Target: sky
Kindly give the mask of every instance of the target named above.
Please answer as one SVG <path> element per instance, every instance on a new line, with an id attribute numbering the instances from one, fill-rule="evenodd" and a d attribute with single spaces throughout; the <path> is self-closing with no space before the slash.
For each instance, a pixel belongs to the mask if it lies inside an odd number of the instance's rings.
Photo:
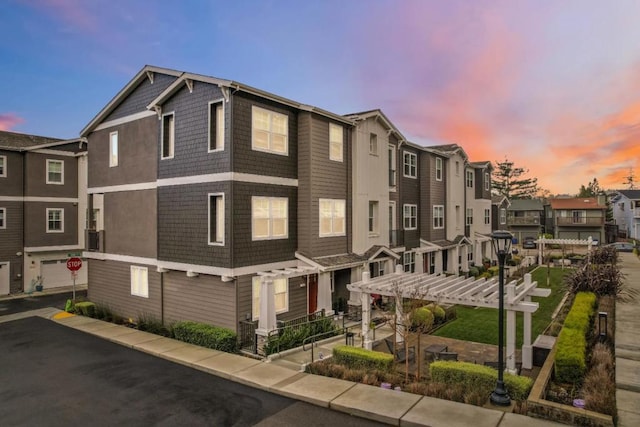
<path id="1" fill-rule="evenodd" d="M 553 194 L 575 194 L 595 177 L 605 189 L 624 188 L 624 178 L 631 172 L 640 180 L 640 0 L 565 0 L 561 1 L 517 0 L 264 0 L 260 1 L 132 0 L 3 0 L 0 6 L 0 130 L 71 139 L 147 64 L 233 80 L 341 115 L 380 108 L 409 141 L 425 146 L 456 143 L 463 147 L 471 161 L 512 161 Z"/>

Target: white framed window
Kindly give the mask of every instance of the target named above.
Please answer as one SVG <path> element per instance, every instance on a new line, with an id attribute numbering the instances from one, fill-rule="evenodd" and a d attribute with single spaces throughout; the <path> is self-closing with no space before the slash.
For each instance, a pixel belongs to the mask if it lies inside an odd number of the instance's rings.
<path id="1" fill-rule="evenodd" d="M 370 234 L 374 234 L 378 233 L 379 229 L 378 230 L 379 214 L 378 215 L 379 201 L 369 201 L 369 211 L 368 226 L 368 230 Z"/>
<path id="2" fill-rule="evenodd" d="M 118 166 L 118 160 L 119 162 L 118 153 L 118 132 L 117 131 L 109 133 L 109 166 L 114 167 Z"/>
<path id="3" fill-rule="evenodd" d="M 130 266 L 131 286 L 131 295 L 147 298 L 149 297 L 148 276 L 148 267 L 134 266 Z"/>
<path id="4" fill-rule="evenodd" d="M 443 165 L 443 163 L 442 158 L 436 157 L 435 162 L 436 181 L 442 181 Z"/>
<path id="5" fill-rule="evenodd" d="M 0 177 L 6 177 L 7 175 L 7 157 L 5 156 L 0 156 Z"/>
<path id="6" fill-rule="evenodd" d="M 581 224 L 587 223 L 586 222 L 586 210 L 573 210 L 572 213 L 572 223 Z"/>
<path id="7" fill-rule="evenodd" d="M 224 193 L 211 193 L 207 195 L 209 199 L 208 208 L 208 241 L 209 245 L 216 245 L 220 246 L 224 245 L 225 239 L 225 210 Z"/>
<path id="8" fill-rule="evenodd" d="M 410 273 L 414 273 L 415 271 L 415 252 L 404 252 L 403 257 L 403 263 L 404 271 Z"/>
<path id="9" fill-rule="evenodd" d="M 499 220 L 500 224 L 506 224 L 506 217 L 507 217 L 505 208 L 500 208 L 499 215 Z"/>
<path id="10" fill-rule="evenodd" d="M 319 199 L 319 237 L 342 236 L 346 235 L 345 226 L 345 200 L 335 199 Z"/>
<path id="11" fill-rule="evenodd" d="M 252 106 L 252 150 L 260 151 L 282 155 L 288 155 L 288 116 L 255 106 Z"/>
<path id="12" fill-rule="evenodd" d="M 491 223 L 490 213 L 490 209 L 484 209 L 484 224 L 487 225 Z"/>
<path id="13" fill-rule="evenodd" d="M 46 159 L 46 172 L 47 176 L 46 179 L 46 183 L 49 184 L 64 185 L 64 161 L 60 160 Z"/>
<path id="14" fill-rule="evenodd" d="M 344 136 L 343 127 L 332 123 L 329 123 L 329 154 L 330 160 L 334 161 L 343 162 L 343 140 Z"/>
<path id="15" fill-rule="evenodd" d="M 389 145 L 388 149 L 389 163 L 389 186 L 394 188 L 397 184 L 396 177 L 396 153 L 395 146 Z"/>
<path id="16" fill-rule="evenodd" d="M 46 208 L 47 224 L 47 233 L 64 233 L 64 208 Z"/>
<path id="17" fill-rule="evenodd" d="M 466 186 L 469 188 L 473 188 L 474 175 L 473 171 L 469 170 L 467 170 L 466 173 Z"/>
<path id="18" fill-rule="evenodd" d="M 469 226 L 473 224 L 473 209 L 471 208 L 467 208 L 466 211 L 466 225 Z"/>
<path id="19" fill-rule="evenodd" d="M 386 260 L 380 260 L 378 261 L 374 261 L 370 262 L 369 266 L 370 272 L 370 277 L 372 278 L 382 276 L 385 274 L 385 268 Z"/>
<path id="20" fill-rule="evenodd" d="M 417 154 L 405 151 L 403 153 L 404 175 L 406 177 L 417 178 Z"/>
<path id="21" fill-rule="evenodd" d="M 208 130 L 208 152 L 220 151 L 224 150 L 225 121 L 224 120 L 225 115 L 224 106 L 224 100 L 220 99 L 209 103 L 208 112 L 209 129 Z"/>
<path id="22" fill-rule="evenodd" d="M 252 199 L 252 240 L 259 240 L 282 239 L 288 237 L 288 198 L 266 197 L 253 196 Z"/>
<path id="23" fill-rule="evenodd" d="M 274 302 L 275 304 L 275 310 L 276 314 L 287 312 L 289 309 L 288 305 L 289 299 L 289 293 L 288 280 L 285 278 L 274 279 L 273 283 L 275 294 Z M 254 321 L 259 319 L 260 313 L 261 278 L 261 276 L 254 276 L 252 279 L 252 318 Z"/>
<path id="24" fill-rule="evenodd" d="M 433 228 L 436 229 L 440 229 L 444 228 L 444 206 L 442 205 L 434 205 L 433 208 Z"/>
<path id="25" fill-rule="evenodd" d="M 417 205 L 413 204 L 403 204 L 403 224 L 405 230 L 413 230 L 417 229 Z"/>
<path id="26" fill-rule="evenodd" d="M 373 133 L 370 133 L 369 150 L 369 154 L 374 155 L 378 155 L 378 145 L 377 134 Z"/>
<path id="27" fill-rule="evenodd" d="M 0 208 L 0 229 L 6 229 L 6 208 Z"/>
<path id="28" fill-rule="evenodd" d="M 490 177 L 488 172 L 485 172 L 484 174 L 485 186 L 485 190 L 488 191 L 490 190 Z"/>
<path id="29" fill-rule="evenodd" d="M 161 159 L 170 159 L 174 157 L 175 141 L 175 116 L 173 112 L 162 115 L 162 133 L 161 137 L 162 145 Z"/>

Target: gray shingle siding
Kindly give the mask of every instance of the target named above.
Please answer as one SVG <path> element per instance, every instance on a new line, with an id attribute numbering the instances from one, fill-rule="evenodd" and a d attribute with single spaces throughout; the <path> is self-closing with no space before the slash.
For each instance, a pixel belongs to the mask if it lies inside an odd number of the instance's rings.
<path id="1" fill-rule="evenodd" d="M 399 152 L 400 160 L 399 178 L 402 191 L 400 196 L 399 217 L 403 230 L 404 228 L 404 210 L 403 206 L 406 204 L 418 205 L 417 222 L 418 230 L 404 230 L 404 246 L 408 249 L 414 248 L 419 246 L 420 230 L 420 218 L 422 214 L 420 203 L 420 186 L 423 178 L 421 174 L 422 170 L 421 161 L 422 159 L 417 150 L 405 145 Z M 404 152 L 410 152 L 416 154 L 418 160 L 417 171 L 417 179 L 404 176 Z"/>
<path id="2" fill-rule="evenodd" d="M 146 77 L 127 98 L 110 113 L 104 121 L 105 122 L 117 119 L 147 110 L 147 106 L 174 81 L 176 77 L 158 73 L 154 73 L 154 83 L 152 84 Z"/>
<path id="3" fill-rule="evenodd" d="M 22 273 L 22 265 L 23 260 L 21 256 L 15 255 L 23 251 L 23 203 L 14 201 L 12 202 L 4 201 L 0 201 L 0 207 L 5 209 L 5 222 L 6 228 L 0 230 L 0 262 L 10 262 L 9 270 L 10 293 L 18 292 L 22 290 L 22 279 L 17 275 Z"/>

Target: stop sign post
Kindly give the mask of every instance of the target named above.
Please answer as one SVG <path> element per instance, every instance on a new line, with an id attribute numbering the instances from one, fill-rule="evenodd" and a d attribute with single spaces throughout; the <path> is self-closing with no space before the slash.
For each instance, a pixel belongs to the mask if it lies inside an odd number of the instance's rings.
<path id="1" fill-rule="evenodd" d="M 72 275 L 73 281 L 73 299 L 75 303 L 75 286 L 77 274 L 77 272 L 82 266 L 82 260 L 77 257 L 73 257 L 68 259 L 66 264 L 68 269 L 70 270 Z"/>

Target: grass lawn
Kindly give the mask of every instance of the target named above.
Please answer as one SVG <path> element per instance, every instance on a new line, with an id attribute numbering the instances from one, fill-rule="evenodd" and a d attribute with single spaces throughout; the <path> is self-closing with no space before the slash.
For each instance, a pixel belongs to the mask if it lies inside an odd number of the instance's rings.
<path id="1" fill-rule="evenodd" d="M 433 335 L 463 340 L 491 344 L 498 344 L 498 313 L 496 309 L 461 306 L 456 307 L 457 319 L 436 331 Z M 532 316 L 532 342 L 550 323 L 552 314 L 563 298 L 562 283 L 563 276 L 571 271 L 570 269 L 550 268 L 550 283 L 551 295 L 545 298 L 541 297 L 533 297 L 532 300 L 539 303 L 539 308 Z M 540 267 L 532 272 L 532 281 L 538 281 L 538 288 L 546 288 L 547 278 L 547 267 Z M 523 329 L 523 313 L 517 313 L 516 346 L 521 347 L 523 339 L 522 335 Z M 506 312 L 505 314 L 505 332 L 506 330 Z"/>

